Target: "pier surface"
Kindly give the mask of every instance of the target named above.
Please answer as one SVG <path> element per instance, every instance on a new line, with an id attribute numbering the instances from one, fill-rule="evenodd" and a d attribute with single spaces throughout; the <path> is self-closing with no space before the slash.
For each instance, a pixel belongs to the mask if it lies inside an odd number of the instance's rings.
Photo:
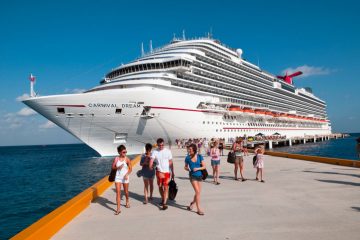
<path id="1" fill-rule="evenodd" d="M 193 199 L 194 192 L 188 179 L 188 173 L 183 170 L 185 150 L 173 149 L 176 180 L 179 190 L 175 201 L 169 201 L 169 208 L 165 211 L 161 210 L 155 205 L 161 200 L 155 180 L 154 199 L 153 203 L 143 205 L 143 183 L 141 178 L 136 177 L 135 173 L 140 167 L 135 167 L 130 180 L 130 209 L 124 207 L 126 197 L 122 196 L 122 212 L 117 217 L 113 214 L 116 207 L 114 185 L 110 188 L 84 211 L 57 233 L 52 239 L 165 239 L 267 239 L 327 239 L 359 239 L 360 233 L 360 170 L 356 168 L 338 166 L 270 156 L 265 156 L 264 183 L 255 181 L 255 170 L 252 166 L 252 155 L 245 157 L 245 177 L 249 180 L 244 182 L 233 180 L 233 165 L 226 162 L 226 156 L 222 158 L 220 169 L 221 185 L 213 185 L 211 175 L 203 184 L 201 203 L 206 216 L 200 216 L 185 209 Z M 207 170 L 212 174 L 209 157 L 206 157 Z"/>

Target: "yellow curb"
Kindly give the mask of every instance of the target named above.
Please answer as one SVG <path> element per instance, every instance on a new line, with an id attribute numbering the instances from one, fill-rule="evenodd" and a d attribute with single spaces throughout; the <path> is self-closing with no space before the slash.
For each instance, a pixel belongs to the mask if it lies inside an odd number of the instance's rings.
<path id="1" fill-rule="evenodd" d="M 272 152 L 266 151 L 265 154 L 273 156 L 289 158 L 316 162 L 330 164 L 344 166 L 360 168 L 360 161 L 344 159 L 332 158 L 313 156 L 303 155 L 297 154 L 293 154 L 282 152 Z"/>
<path id="2" fill-rule="evenodd" d="M 49 239 L 56 233 L 65 225 L 68 223 L 87 207 L 99 196 L 114 183 L 108 182 L 108 176 L 106 176 L 100 180 L 96 183 L 67 202 L 61 206 L 37 221 L 11 238 L 11 240 L 26 239 L 34 239 L 38 240 L 43 239 Z M 141 155 L 137 155 L 131 162 L 132 166 L 135 166 L 140 160 Z"/>

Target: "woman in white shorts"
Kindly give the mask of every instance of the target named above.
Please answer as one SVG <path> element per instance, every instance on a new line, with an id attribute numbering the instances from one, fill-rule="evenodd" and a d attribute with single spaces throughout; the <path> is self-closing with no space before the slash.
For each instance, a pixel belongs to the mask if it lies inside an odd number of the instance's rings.
<path id="1" fill-rule="evenodd" d="M 126 203 L 125 207 L 128 208 L 130 207 L 129 200 L 129 193 L 128 189 L 129 185 L 129 174 L 130 174 L 132 170 L 132 166 L 130 161 L 128 157 L 127 159 L 126 152 L 127 154 L 126 148 L 124 145 L 120 145 L 117 149 L 119 154 L 114 160 L 112 167 L 113 169 L 117 169 L 115 180 L 116 192 L 117 211 L 114 214 L 117 215 L 122 211 L 120 211 L 121 191 L 121 183 L 123 186 L 126 198 Z"/>

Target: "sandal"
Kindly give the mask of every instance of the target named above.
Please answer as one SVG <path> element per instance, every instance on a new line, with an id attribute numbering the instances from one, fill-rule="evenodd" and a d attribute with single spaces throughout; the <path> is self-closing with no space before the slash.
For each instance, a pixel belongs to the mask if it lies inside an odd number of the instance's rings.
<path id="1" fill-rule="evenodd" d="M 203 216 L 204 214 L 204 212 L 200 211 L 198 211 L 197 214 Z"/>
<path id="2" fill-rule="evenodd" d="M 125 207 L 128 208 L 130 208 L 130 204 L 128 203 L 126 203 Z"/>
<path id="3" fill-rule="evenodd" d="M 120 211 L 121 210 L 117 211 L 114 213 L 114 215 L 118 215 L 122 212 Z"/>
<path id="4" fill-rule="evenodd" d="M 194 201 L 193 203 L 192 201 L 188 207 L 187 205 L 187 210 L 191 211 L 193 208 Z"/>
<path id="5" fill-rule="evenodd" d="M 162 207 L 162 210 L 166 210 L 168 207 L 168 206 L 164 204 Z"/>
<path id="6" fill-rule="evenodd" d="M 242 178 L 242 182 L 246 181 L 248 179 Z"/>
<path id="7" fill-rule="evenodd" d="M 216 182 L 216 185 L 220 185 L 220 182 Z"/>
<path id="8" fill-rule="evenodd" d="M 239 181 L 239 178 L 236 178 L 233 180 L 238 181 Z"/>
<path id="9" fill-rule="evenodd" d="M 264 182 L 266 181 L 262 180 L 259 182 L 266 183 Z"/>

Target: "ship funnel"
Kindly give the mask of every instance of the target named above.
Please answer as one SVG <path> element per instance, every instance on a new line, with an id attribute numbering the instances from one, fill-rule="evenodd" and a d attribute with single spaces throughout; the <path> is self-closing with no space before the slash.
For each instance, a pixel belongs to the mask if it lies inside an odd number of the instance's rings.
<path id="1" fill-rule="evenodd" d="M 236 52 L 239 58 L 242 59 L 242 55 L 243 53 L 242 49 L 237 49 Z"/>

